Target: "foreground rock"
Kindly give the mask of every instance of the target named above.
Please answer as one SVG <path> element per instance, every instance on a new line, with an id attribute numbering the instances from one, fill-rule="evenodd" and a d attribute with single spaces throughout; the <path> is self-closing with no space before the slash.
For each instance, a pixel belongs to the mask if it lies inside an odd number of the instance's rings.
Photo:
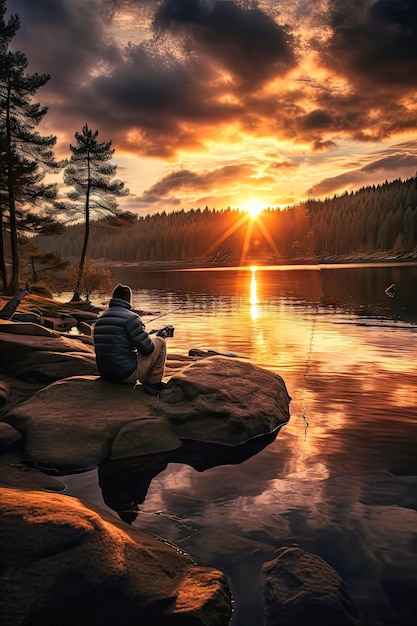
<path id="1" fill-rule="evenodd" d="M 32 323 L 18 323 L 0 320 L 0 366 L 2 370 L 15 377 L 31 383 L 39 382 L 47 384 L 72 375 L 97 374 L 94 351 L 90 337 L 72 337 L 64 336 L 60 333 Z"/>
<path id="2" fill-rule="evenodd" d="M 306 552 L 299 548 L 284 547 L 279 549 L 278 555 L 274 560 L 264 564 L 265 586 L 265 615 L 264 626 L 274 626 L 278 624 L 293 624 L 299 626 L 318 626 L 325 625 L 350 626 L 361 626 L 362 622 L 356 607 L 346 584 L 337 572 L 327 563 L 317 555 Z"/>
<path id="3" fill-rule="evenodd" d="M 10 392 L 9 386 L 8 384 L 2 381 L 0 381 L 0 406 L 6 403 L 9 396 L 9 390 Z"/>
<path id="4" fill-rule="evenodd" d="M 25 455 L 41 466 L 63 471 L 77 469 L 99 464 L 107 459 L 122 459 L 175 450 L 182 446 L 183 441 L 194 441 L 227 446 L 238 446 L 252 439 L 275 431 L 289 421 L 289 397 L 281 377 L 245 361 L 217 356 L 188 364 L 168 381 L 167 388 L 156 398 L 143 393 L 140 385 L 134 387 L 108 383 L 95 376 L 80 376 L 68 378 L 49 385 L 2 416 L 2 420 L 8 423 L 21 433 L 25 441 Z"/>
<path id="5" fill-rule="evenodd" d="M 205 626 L 227 626 L 231 617 L 231 598 L 224 574 L 217 570 L 198 566 L 186 555 L 164 542 L 114 519 L 103 511 L 85 505 L 75 498 L 38 491 L 2 489 L 0 501 L 0 546 L 2 556 L 0 614 L 0 623 L 5 626 L 58 624 L 62 626 L 84 626 L 114 624 L 122 626 L 136 623 L 159 626 L 184 623 Z"/>
<path id="6" fill-rule="evenodd" d="M 231 598 L 224 575 L 215 568 L 198 567 L 186 554 L 110 516 L 106 511 L 83 505 L 79 501 L 61 494 L 64 484 L 40 470 L 58 474 L 98 465 L 100 485 L 105 502 L 129 523 L 137 516 L 131 504 L 143 501 L 151 479 L 170 462 L 186 462 L 200 471 L 220 463 L 240 462 L 272 441 L 289 416 L 289 397 L 283 379 L 244 360 L 222 356 L 170 357 L 166 368 L 167 388 L 157 397 L 144 394 L 140 385 L 135 387 L 104 382 L 97 375 L 91 337 L 73 338 L 31 323 L 0 322 L 0 363 L 2 370 L 0 434 L 0 547 L 2 558 L 0 573 L 0 623 L 9 626 L 60 624 L 70 626 L 140 623 L 150 626 L 186 625 L 223 626 L 231 619 Z"/>

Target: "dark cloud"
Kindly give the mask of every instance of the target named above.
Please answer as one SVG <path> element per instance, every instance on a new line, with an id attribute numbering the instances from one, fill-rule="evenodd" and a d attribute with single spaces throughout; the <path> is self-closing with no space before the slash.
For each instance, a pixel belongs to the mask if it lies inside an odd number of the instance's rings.
<path id="1" fill-rule="evenodd" d="M 381 140 L 396 132 L 414 129 L 417 123 L 417 114 L 393 92 L 388 98 L 383 86 L 393 80 L 401 82 L 403 90 L 413 85 L 417 71 L 416 2 L 379 0 L 368 9 L 365 2 L 332 1 L 330 16 L 333 33 L 323 51 L 325 63 L 353 83 L 366 78 L 369 83 L 365 88 L 334 90 L 310 77 L 303 77 L 299 88 L 283 89 L 279 93 L 263 90 L 269 80 L 281 77 L 295 67 L 302 50 L 296 51 L 296 40 L 288 30 L 255 4 L 246 7 L 230 0 L 164 0 L 160 3 L 126 0 L 39 0 L 30 4 L 24 0 L 9 0 L 8 9 L 21 15 L 21 28 L 12 44 L 27 54 L 30 70 L 49 73 L 52 80 L 39 92 L 39 99 L 50 106 L 46 123 L 61 128 L 67 142 L 85 122 L 112 139 L 116 148 L 154 157 L 173 158 L 179 150 L 202 150 L 206 138 L 216 132 L 219 124 L 236 123 L 255 136 L 275 136 L 310 144 L 316 152 L 335 148 L 336 137 L 349 136 L 359 141 Z M 111 27 L 116 25 L 118 12 L 128 9 L 140 24 L 145 6 L 149 25 L 153 24 L 156 36 L 150 30 L 143 41 L 131 41 L 128 47 L 122 45 Z M 391 68 L 396 77 L 390 79 Z"/>
<path id="2" fill-rule="evenodd" d="M 398 168 L 409 167 L 417 170 L 417 154 L 412 155 L 408 154 L 395 153 L 375 161 L 366 165 L 362 169 L 363 172 L 373 172 L 383 170 L 388 172 L 397 170 Z"/>
<path id="3" fill-rule="evenodd" d="M 232 81 L 237 81 L 238 86 L 251 90 L 273 76 L 283 75 L 295 66 L 294 43 L 291 34 L 255 5 L 245 9 L 235 2 L 222 0 L 210 2 L 203 0 L 163 0 L 155 15 L 154 26 L 156 30 L 183 34 L 189 38 L 188 43 L 194 51 L 208 56 L 219 63 L 221 67 L 230 72 Z"/>
<path id="4" fill-rule="evenodd" d="M 295 168 L 299 167 L 299 164 L 293 162 L 289 160 L 282 160 L 280 161 L 275 161 L 269 164 L 267 170 L 273 173 L 278 171 Z"/>
<path id="5" fill-rule="evenodd" d="M 379 0 L 372 2 L 353 0 L 332 0 L 331 5 L 331 23 L 333 33 L 328 45 L 326 60 L 328 65 L 345 75 L 353 82 L 364 81 L 386 87 L 405 88 L 415 89 L 417 70 L 417 4 L 415 0 Z"/>
<path id="6" fill-rule="evenodd" d="M 304 117 L 299 118 L 298 122 L 300 129 L 309 131 L 313 129 L 322 131 L 323 130 L 328 130 L 333 127 L 334 122 L 331 115 L 328 111 L 321 109 L 323 110 L 315 110 L 306 114 Z"/>
<path id="7" fill-rule="evenodd" d="M 104 26 L 107 22 L 105 15 L 100 9 L 100 3 L 80 0 L 39 0 L 30 3 L 24 0 L 9 0 L 7 5 L 10 12 L 19 14 L 21 26 L 12 43 L 13 47 L 19 49 L 28 56 L 30 71 L 46 72 L 50 74 L 53 80 L 49 87 L 54 91 L 70 97 L 73 88 L 79 88 L 81 82 L 86 79 L 89 72 L 103 70 L 106 65 L 111 66 L 120 59 L 118 50 L 107 37 Z"/>
<path id="8" fill-rule="evenodd" d="M 316 153 L 334 150 L 347 137 L 360 143 L 383 142 L 397 133 L 416 132 L 417 118 L 415 103 L 417 67 L 417 0 L 335 0 L 311 2 L 300 0 L 286 4 L 265 0 L 259 3 L 221 0 L 7 0 L 8 13 L 19 13 L 22 25 L 11 45 L 27 54 L 30 70 L 50 74 L 52 80 L 35 95 L 41 104 L 50 107 L 40 130 L 58 135 L 57 154 L 66 153 L 75 133 L 86 123 L 119 151 L 175 162 L 179 152 L 208 153 L 218 139 L 244 141 L 250 138 L 292 142 Z M 162 198 L 177 204 L 179 189 L 215 189 L 214 178 L 222 182 L 221 170 L 188 176 L 181 188 L 177 170 L 142 193 L 140 201 Z M 360 184 L 371 172 L 357 168 L 338 179 L 332 177 L 313 188 L 330 190 L 334 184 Z M 277 179 L 286 162 L 267 157 L 264 170 Z M 396 158 L 396 163 L 408 172 L 409 161 Z M 228 192 L 219 189 L 217 197 L 225 197 Z M 225 189 L 232 185 L 225 179 Z"/>
<path id="9" fill-rule="evenodd" d="M 324 179 L 307 191 L 307 196 L 317 197 L 321 197 L 327 194 L 335 193 L 342 190 L 356 188 L 374 182 L 382 182 L 387 178 L 391 178 L 394 173 L 398 171 L 408 172 L 408 176 L 413 175 L 417 170 L 417 144 L 404 144 L 404 150 L 400 151 L 395 151 L 391 154 L 375 160 L 357 169 L 348 171 L 340 175 Z M 370 173 L 372 176 L 371 180 L 369 177 Z M 407 147 L 411 148 L 406 151 Z"/>
<path id="10" fill-rule="evenodd" d="M 236 180 L 243 181 L 257 174 L 252 166 L 242 164 L 240 165 L 229 165 L 201 173 L 197 173 L 186 169 L 176 171 L 166 175 L 144 193 L 144 196 L 148 196 L 162 198 L 173 192 L 200 190 L 210 190 L 216 187 L 235 182 Z"/>
<path id="11" fill-rule="evenodd" d="M 397 100 L 394 93 L 388 95 L 377 86 L 373 87 L 368 86 L 362 90 L 358 89 L 354 90 L 349 89 L 345 92 L 338 90 L 331 92 L 323 90 L 312 96 L 315 100 L 317 108 L 306 114 L 297 111 L 295 117 L 298 136 L 307 141 L 320 144 L 324 135 L 327 142 L 329 137 L 348 136 L 359 142 L 380 141 L 388 138 L 394 134 L 409 131 L 414 131 L 417 123 L 417 111 L 399 96 Z"/>
<path id="12" fill-rule="evenodd" d="M 324 179 L 306 191 L 306 196 L 318 198 L 327 195 L 335 193 L 343 189 L 343 190 L 352 186 L 359 187 L 364 179 L 363 174 L 360 170 L 358 171 L 354 171 L 346 172 L 342 174 Z"/>
<path id="13" fill-rule="evenodd" d="M 290 36 L 258 7 L 245 11 L 234 2 L 224 1 L 210 3 L 190 2 L 162 3 L 155 16 L 154 22 L 159 37 L 122 47 L 110 38 L 110 24 L 118 9 L 129 7 L 131 11 L 141 8 L 141 2 L 62 0 L 43 0 L 29 5 L 23 0 L 10 0 L 9 10 L 21 14 L 21 29 L 12 44 L 27 54 L 30 70 L 50 73 L 51 80 L 38 96 L 48 100 L 50 107 L 48 122 L 61 128 L 74 128 L 66 134 L 69 141 L 75 130 L 85 123 L 115 137 L 114 146 L 148 156 L 171 157 L 180 149 L 201 149 L 205 133 L 218 124 L 240 120 L 249 127 L 245 111 L 249 104 L 238 94 L 239 90 L 255 90 L 270 77 L 287 71 L 295 63 Z M 190 17 L 186 10 L 194 8 L 194 14 Z M 175 36 L 174 45 L 168 40 Z M 224 71 L 230 76 L 224 79 Z"/>
<path id="14" fill-rule="evenodd" d="M 139 46 L 131 46 L 126 52 L 124 59 L 110 75 L 99 77 L 86 88 L 95 102 L 94 109 L 103 113 L 99 116 L 112 120 L 116 130 L 129 132 L 134 129 L 138 132 L 138 141 L 136 147 L 127 136 L 121 144 L 132 151 L 154 156 L 170 156 L 180 148 L 202 148 L 201 139 L 204 135 L 204 127 L 222 123 L 235 119 L 241 109 L 240 105 L 217 101 L 215 88 L 210 87 L 210 77 L 206 68 L 198 59 L 192 58 L 181 61 L 173 58 L 153 56 L 146 50 Z M 82 99 L 91 107 L 90 100 Z"/>

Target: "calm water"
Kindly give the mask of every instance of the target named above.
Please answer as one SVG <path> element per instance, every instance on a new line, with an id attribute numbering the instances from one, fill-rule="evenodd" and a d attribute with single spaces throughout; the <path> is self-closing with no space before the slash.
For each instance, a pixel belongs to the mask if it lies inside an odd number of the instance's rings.
<path id="1" fill-rule="evenodd" d="M 417 265 L 261 268 L 193 271 L 141 272 L 138 268 L 124 267 L 113 270 L 115 280 L 130 284 L 134 290 L 134 307 L 157 315 L 182 307 L 147 328 L 173 323 L 176 335 L 167 341 L 169 352 L 187 354 L 190 347 L 235 353 L 283 376 L 292 399 L 290 422 L 282 428 L 274 442 L 239 465 L 221 465 L 202 472 L 178 463 L 156 466 L 137 488 L 146 497 L 134 524 L 175 542 L 202 564 L 219 568 L 228 573 L 238 606 L 232 623 L 237 626 L 261 625 L 261 563 L 274 558 L 274 550 L 283 545 L 297 545 L 324 558 L 346 579 L 367 625 L 404 626 L 415 622 L 417 577 Z M 69 492 L 104 506 L 96 471 L 64 478 Z M 395 282 L 395 294 L 391 298 L 384 291 Z"/>

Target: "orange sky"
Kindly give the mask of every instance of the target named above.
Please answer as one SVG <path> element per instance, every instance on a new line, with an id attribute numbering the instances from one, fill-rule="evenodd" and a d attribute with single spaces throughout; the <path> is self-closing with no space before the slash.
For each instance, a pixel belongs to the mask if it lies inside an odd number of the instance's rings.
<path id="1" fill-rule="evenodd" d="M 417 3 L 413 0 L 300 0 L 286 1 L 172 0 L 7 0 L 8 13 L 19 13 L 21 26 L 10 46 L 27 54 L 30 70 L 51 75 L 49 83 L 37 92 L 36 100 L 50 108 L 39 131 L 57 136 L 56 155 L 69 156 L 69 145 L 85 123 L 99 132 L 99 141 L 112 140 L 119 175 L 131 192 L 119 202 L 121 207 L 142 214 L 192 208 L 245 208 L 246 204 L 276 207 L 295 204 L 310 197 L 321 198 L 368 185 L 417 174 Z"/>

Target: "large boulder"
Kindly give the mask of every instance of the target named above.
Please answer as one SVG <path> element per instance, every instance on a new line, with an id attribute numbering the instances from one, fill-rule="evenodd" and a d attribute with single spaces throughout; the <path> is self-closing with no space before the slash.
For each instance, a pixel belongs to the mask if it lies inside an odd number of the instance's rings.
<path id="1" fill-rule="evenodd" d="M 62 352 L 58 350 L 51 351 L 43 350 L 30 353 L 26 357 L 21 359 L 13 366 L 9 368 L 12 375 L 23 380 L 34 383 L 39 382 L 47 384 L 72 376 L 98 374 L 97 370 L 95 356 L 92 351 L 70 351 Z"/>
<path id="2" fill-rule="evenodd" d="M 362 622 L 357 608 L 353 600 L 347 585 L 338 573 L 318 555 L 309 553 L 297 547 L 283 547 L 278 550 L 275 559 L 264 564 L 263 568 L 265 579 L 264 595 L 265 605 L 265 613 L 264 626 L 274 626 L 278 624 L 285 626 L 319 626 L 326 625 L 349 626 L 361 626 Z"/>
<path id="3" fill-rule="evenodd" d="M 1 380 L 0 381 L 0 406 L 6 403 L 9 396 L 10 389 L 9 385 L 5 382 Z"/>
<path id="4" fill-rule="evenodd" d="M 161 396 L 160 410 L 167 416 L 177 435 L 183 439 L 187 439 L 231 445 L 238 445 L 254 437 L 271 432 L 289 421 L 289 405 L 290 399 L 283 380 L 280 376 L 243 359 L 214 356 L 193 363 L 171 378 L 167 388 Z"/>
<path id="5" fill-rule="evenodd" d="M 189 556 L 170 545 L 138 529 L 119 522 L 109 514 L 92 506 L 86 506 L 77 499 L 58 494 L 12 489 L 2 489 L 0 500 L 0 547 L 2 555 L 0 573 L 0 621 L 3 626 L 12 626 L 58 624 L 62 626 L 90 626 L 94 624 L 128 626 L 135 623 L 159 626 L 184 623 L 205 626 L 225 626 L 229 623 L 232 611 L 231 598 L 226 579 L 223 573 L 217 570 L 196 565 Z"/>
<path id="6" fill-rule="evenodd" d="M 38 336 L 49 337 L 59 337 L 60 333 L 44 327 L 36 323 L 28 322 L 18 322 L 0 319 L 0 333 L 6 333 L 14 335 Z M 4 338 L 0 335 L 0 340 Z"/>
<path id="7" fill-rule="evenodd" d="M 63 471 L 97 465 L 107 459 L 120 459 L 176 450 L 188 441 L 239 447 L 246 442 L 274 432 L 289 420 L 289 398 L 283 379 L 278 375 L 243 360 L 217 356 L 188 364 L 168 381 L 167 387 L 157 398 L 144 394 L 141 387 L 108 383 L 96 376 L 77 376 L 58 381 L 42 389 L 28 400 L 13 408 L 2 416 L 2 420 L 10 424 L 23 435 L 25 442 L 25 455 L 43 466 Z"/>
<path id="8" fill-rule="evenodd" d="M 64 336 L 60 333 L 32 323 L 19 323 L 0 320 L 0 367 L 10 375 L 22 380 L 34 383 L 39 382 L 47 384 L 77 374 L 97 374 L 94 350 L 91 344 L 91 338 L 80 338 Z"/>
<path id="9" fill-rule="evenodd" d="M 8 452 L 21 443 L 23 443 L 23 439 L 19 432 L 7 423 L 0 422 L 0 453 L 4 452 Z"/>

